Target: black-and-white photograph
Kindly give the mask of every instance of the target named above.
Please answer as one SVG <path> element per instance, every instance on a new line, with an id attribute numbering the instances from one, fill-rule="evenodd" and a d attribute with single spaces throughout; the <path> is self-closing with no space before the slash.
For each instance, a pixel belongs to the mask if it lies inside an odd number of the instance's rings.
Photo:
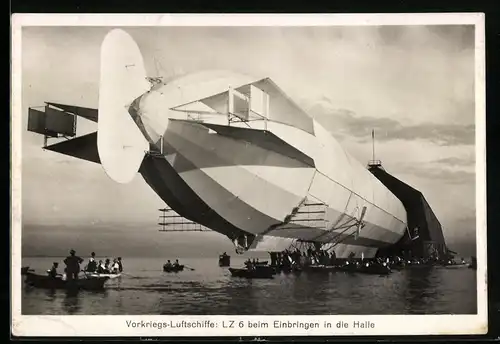
<path id="1" fill-rule="evenodd" d="M 21 246 L 20 287 L 22 315 L 419 315 L 437 314 L 472 315 L 478 313 L 476 166 L 478 138 L 476 92 L 476 28 L 474 24 L 283 26 L 221 26 L 199 26 L 26 26 L 21 28 L 21 142 Z"/>

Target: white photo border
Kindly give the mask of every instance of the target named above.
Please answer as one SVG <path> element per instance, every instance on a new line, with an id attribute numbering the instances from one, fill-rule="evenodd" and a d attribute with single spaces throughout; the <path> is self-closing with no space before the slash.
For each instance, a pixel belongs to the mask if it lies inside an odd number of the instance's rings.
<path id="1" fill-rule="evenodd" d="M 11 148 L 12 152 L 11 181 L 11 250 L 12 254 L 11 293 L 11 331 L 14 336 L 114 336 L 140 337 L 185 336 L 273 336 L 392 335 L 449 335 L 484 334 L 488 332 L 486 209 L 486 134 L 485 101 L 485 42 L 483 13 L 450 13 L 406 14 L 16 14 L 12 15 L 11 105 Z M 28 26 L 118 26 L 122 27 L 161 26 L 360 26 L 383 25 L 475 25 L 475 53 L 476 207 L 477 291 L 477 315 L 359 315 L 285 316 L 108 316 L 45 316 L 21 315 L 21 246 L 22 144 L 21 140 L 22 88 L 22 28 Z M 275 321 L 282 322 L 318 323 L 320 328 L 275 328 Z M 336 323 L 341 322 L 352 323 L 356 321 L 368 325 L 368 328 L 337 328 Z M 248 321 L 268 323 L 268 328 L 248 328 Z M 227 325 L 234 320 L 233 328 L 223 328 L 223 324 Z M 192 322 L 198 322 L 198 327 L 185 327 Z M 332 328 L 326 327 L 325 323 L 333 324 Z M 166 326 L 171 323 L 180 327 Z"/>

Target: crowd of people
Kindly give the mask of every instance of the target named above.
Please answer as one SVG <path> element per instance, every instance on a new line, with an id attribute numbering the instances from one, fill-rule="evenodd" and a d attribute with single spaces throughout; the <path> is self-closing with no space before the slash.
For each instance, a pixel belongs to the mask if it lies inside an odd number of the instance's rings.
<path id="1" fill-rule="evenodd" d="M 352 264 L 358 265 L 362 263 L 370 265 L 377 265 L 393 267 L 394 266 L 417 265 L 423 264 L 426 265 L 447 265 L 466 264 L 464 258 L 460 258 L 460 263 L 458 263 L 451 257 L 440 257 L 436 255 L 432 255 L 426 258 L 411 258 L 396 255 L 384 257 L 379 257 L 368 259 L 360 258 L 355 258 L 354 252 L 351 252 L 347 258 L 342 259 L 338 259 L 332 249 L 330 252 L 320 249 L 314 249 L 311 247 L 303 252 L 298 249 L 292 250 L 285 250 L 281 252 L 270 252 L 271 262 L 270 266 L 278 267 L 284 269 L 296 267 L 304 267 L 316 265 L 333 266 L 340 266 Z"/>
<path id="2" fill-rule="evenodd" d="M 292 250 L 294 251 L 285 250 L 281 252 L 270 252 L 272 266 L 287 267 L 298 266 L 321 265 L 336 265 L 337 260 L 333 249 L 330 253 L 324 250 L 319 249 L 315 250 L 310 247 L 306 252 L 302 252 L 298 249 Z"/>
<path id="3" fill-rule="evenodd" d="M 256 260 L 255 258 L 251 260 L 249 257 L 245 262 L 244 265 L 245 265 L 247 269 L 252 270 L 250 269 L 255 269 L 256 266 L 260 264 L 258 257 Z"/>
<path id="4" fill-rule="evenodd" d="M 95 252 L 92 252 L 88 262 L 84 269 L 81 269 L 81 265 L 85 260 L 76 255 L 76 251 L 72 249 L 69 256 L 65 258 L 63 262 L 66 266 L 64 270 L 67 280 L 75 280 L 79 278 L 80 272 L 88 273 L 107 274 L 117 274 L 123 271 L 122 257 L 114 258 L 112 263 L 109 258 L 102 260 L 96 261 Z M 54 262 L 51 268 L 48 272 L 49 276 L 56 278 L 60 278 L 64 276 L 58 272 L 59 262 Z"/>

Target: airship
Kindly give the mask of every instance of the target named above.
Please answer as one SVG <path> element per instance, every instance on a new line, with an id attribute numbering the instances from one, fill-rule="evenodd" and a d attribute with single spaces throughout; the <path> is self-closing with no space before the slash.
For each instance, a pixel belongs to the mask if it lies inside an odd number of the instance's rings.
<path id="1" fill-rule="evenodd" d="M 63 140 L 51 145 L 44 144 L 45 149 L 100 164 L 105 174 L 115 182 L 125 184 L 140 175 L 161 200 L 179 215 L 225 236 L 234 243 L 237 252 L 255 251 L 278 252 L 302 245 L 311 245 L 334 251 L 337 257 L 373 257 L 396 247 L 407 247 L 419 241 L 421 249 L 431 246 L 436 250 L 446 250 L 440 224 L 421 192 L 389 175 L 379 164 L 373 162 L 368 168 L 350 155 L 327 129 L 302 109 L 269 77 L 258 78 L 234 72 L 220 70 L 199 72 L 165 80 L 148 76 L 139 46 L 128 33 L 120 29 L 113 29 L 106 34 L 101 46 L 98 108 L 90 108 L 46 101 L 44 112 L 29 107 L 28 131 L 44 135 L 45 139 L 58 138 Z M 76 117 L 82 117 L 97 123 L 97 132 L 76 137 Z"/>

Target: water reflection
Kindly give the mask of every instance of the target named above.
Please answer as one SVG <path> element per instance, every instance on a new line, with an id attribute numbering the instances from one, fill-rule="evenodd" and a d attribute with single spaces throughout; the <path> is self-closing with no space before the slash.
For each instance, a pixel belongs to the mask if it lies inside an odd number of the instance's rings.
<path id="1" fill-rule="evenodd" d="M 65 312 L 70 315 L 81 314 L 82 307 L 82 303 L 86 308 L 93 304 L 98 303 L 103 304 L 103 300 L 108 297 L 108 290 L 92 291 L 88 291 L 68 289 L 64 291 L 64 298 L 62 303 L 62 307 Z"/>
<path id="2" fill-rule="evenodd" d="M 201 260 L 186 260 L 186 264 L 195 268 L 195 272 L 187 271 L 175 275 L 165 274 L 157 270 L 143 270 L 145 266 L 163 265 L 163 261 L 139 259 L 129 261 L 130 275 L 106 283 L 107 291 L 98 293 L 83 291 L 78 293 L 61 291 L 53 292 L 30 288 L 23 288 L 22 314 L 227 314 L 293 315 L 298 314 L 437 314 L 458 314 L 473 313 L 476 309 L 475 272 L 469 269 L 438 269 L 412 268 L 394 272 L 388 276 L 341 273 L 319 274 L 304 271 L 301 275 L 289 274 L 278 274 L 271 280 L 250 280 L 231 277 L 228 270 L 214 266 L 213 261 Z"/>
<path id="3" fill-rule="evenodd" d="M 77 290 L 68 290 L 65 292 L 65 296 L 63 302 L 63 308 L 64 310 L 67 314 L 72 315 L 76 313 L 80 310 L 81 306 L 80 307 L 79 291 Z"/>
<path id="4" fill-rule="evenodd" d="M 406 283 L 404 284 L 401 302 L 405 302 L 405 308 L 411 313 L 420 313 L 426 309 L 427 303 L 427 296 L 431 290 L 432 284 L 431 277 L 434 270 L 430 267 L 423 267 L 421 268 L 411 268 L 405 271 L 405 279 Z"/>
<path id="5" fill-rule="evenodd" d="M 46 288 L 45 293 L 47 297 L 45 298 L 49 301 L 54 301 L 56 298 L 56 290 L 54 289 L 47 289 Z"/>

